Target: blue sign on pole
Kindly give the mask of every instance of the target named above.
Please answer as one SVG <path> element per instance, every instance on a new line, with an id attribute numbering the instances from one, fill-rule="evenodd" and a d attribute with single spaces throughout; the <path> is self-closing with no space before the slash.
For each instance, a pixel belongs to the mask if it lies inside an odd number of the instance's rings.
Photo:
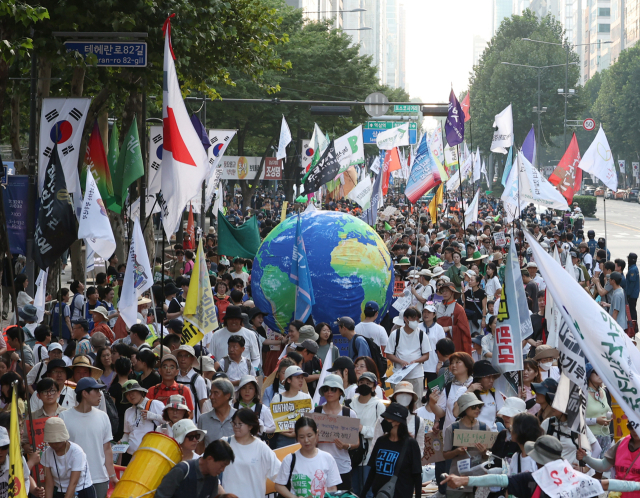
<path id="1" fill-rule="evenodd" d="M 102 41 L 82 41 L 76 40 L 63 43 L 68 51 L 76 51 L 85 57 L 89 54 L 94 54 L 98 59 L 97 65 L 104 67 L 147 67 L 147 42 L 124 42 Z"/>
<path id="2" fill-rule="evenodd" d="M 377 135 L 388 130 L 384 129 L 363 129 L 363 144 L 376 144 L 376 139 Z M 411 145 L 415 145 L 417 142 L 417 130 L 409 129 L 409 141 Z"/>
<path id="3" fill-rule="evenodd" d="M 26 228 L 27 216 L 28 180 L 28 175 L 9 175 L 6 189 L 3 194 L 4 208 L 5 212 L 10 250 L 11 254 L 21 254 L 26 255 L 26 246 L 27 232 Z"/>

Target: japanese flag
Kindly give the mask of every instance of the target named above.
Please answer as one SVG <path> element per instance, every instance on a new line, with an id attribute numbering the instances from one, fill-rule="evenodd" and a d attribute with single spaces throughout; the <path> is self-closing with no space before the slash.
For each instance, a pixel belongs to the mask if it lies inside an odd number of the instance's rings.
<path id="1" fill-rule="evenodd" d="M 171 44 L 171 30 L 170 17 L 164 24 L 165 42 L 163 82 L 163 146 L 161 176 L 161 190 L 159 200 L 165 233 L 169 239 L 178 230 L 182 214 L 188 202 L 201 191 L 202 184 L 208 170 L 207 154 L 191 121 L 180 91 Z"/>
<path id="2" fill-rule="evenodd" d="M 41 125 L 40 123 L 38 193 L 42 192 L 45 174 L 55 144 L 57 144 L 61 163 L 69 193 L 76 193 L 77 185 L 79 185 L 78 164 L 82 135 L 91 100 L 87 98 L 44 98 L 42 104 Z"/>

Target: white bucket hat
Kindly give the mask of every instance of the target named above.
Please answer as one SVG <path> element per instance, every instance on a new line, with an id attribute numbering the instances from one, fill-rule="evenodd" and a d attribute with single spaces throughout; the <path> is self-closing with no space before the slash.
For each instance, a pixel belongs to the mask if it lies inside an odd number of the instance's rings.
<path id="1" fill-rule="evenodd" d="M 527 410 L 525 401 L 517 397 L 510 397 L 505 399 L 503 407 L 499 410 L 497 414 L 501 416 L 515 417 L 517 415 L 521 413 L 525 413 Z"/>
<path id="2" fill-rule="evenodd" d="M 199 437 L 198 442 L 202 441 L 207 432 L 208 431 L 199 429 L 191 419 L 182 419 L 174 424 L 172 427 L 173 435 L 174 438 L 178 444 L 182 444 L 188 434 L 195 432 L 197 433 Z"/>

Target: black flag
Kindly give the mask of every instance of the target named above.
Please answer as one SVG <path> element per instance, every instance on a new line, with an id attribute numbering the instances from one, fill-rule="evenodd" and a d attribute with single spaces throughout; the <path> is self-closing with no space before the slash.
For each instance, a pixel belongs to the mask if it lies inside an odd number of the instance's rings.
<path id="1" fill-rule="evenodd" d="M 322 186 L 335 178 L 340 168 L 340 164 L 337 159 L 333 139 L 327 147 L 319 161 L 309 174 L 304 184 L 304 191 L 306 195 L 317 191 Z"/>
<path id="2" fill-rule="evenodd" d="M 47 269 L 64 253 L 77 238 L 77 223 L 71 198 L 67 190 L 65 178 L 56 144 L 51 155 L 45 174 L 40 206 L 35 233 L 35 240 L 36 244 L 34 258 L 40 268 Z"/>

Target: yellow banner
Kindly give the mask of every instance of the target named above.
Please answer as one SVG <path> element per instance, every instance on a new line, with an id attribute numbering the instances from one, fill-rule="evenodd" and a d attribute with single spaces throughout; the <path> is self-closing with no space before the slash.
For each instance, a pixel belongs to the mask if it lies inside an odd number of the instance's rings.
<path id="1" fill-rule="evenodd" d="M 295 422 L 306 413 L 311 412 L 312 410 L 312 403 L 311 399 L 301 399 L 303 400 L 285 401 L 271 404 L 271 411 L 276 427 L 276 432 L 294 430 Z"/>
<path id="2" fill-rule="evenodd" d="M 284 201 L 283 204 L 281 214 L 281 220 L 279 221 L 283 222 L 286 218 L 286 214 L 288 205 L 288 201 Z"/>
<path id="3" fill-rule="evenodd" d="M 8 498 L 27 498 L 27 494 L 25 488 L 23 462 L 20 446 L 20 440 L 18 405 L 16 393 L 18 386 L 14 384 L 13 389 L 11 405 L 10 432 L 9 468 L 8 485 Z"/>
<path id="4" fill-rule="evenodd" d="M 204 335 L 196 326 L 187 319 L 185 319 L 183 325 L 181 337 L 181 345 L 187 345 L 194 346 L 200 342 L 203 339 Z"/>
<path id="5" fill-rule="evenodd" d="M 202 238 L 199 242 L 196 258 L 191 277 L 186 301 L 184 309 L 184 318 L 189 320 L 203 334 L 209 333 L 218 328 L 218 322 L 210 283 L 206 257 L 204 252 Z"/>
<path id="6" fill-rule="evenodd" d="M 439 187 L 434 196 L 429 206 L 429 214 L 430 212 L 432 222 L 436 224 L 437 216 L 437 210 L 438 206 L 442 204 L 443 198 L 443 192 L 444 182 Z"/>

